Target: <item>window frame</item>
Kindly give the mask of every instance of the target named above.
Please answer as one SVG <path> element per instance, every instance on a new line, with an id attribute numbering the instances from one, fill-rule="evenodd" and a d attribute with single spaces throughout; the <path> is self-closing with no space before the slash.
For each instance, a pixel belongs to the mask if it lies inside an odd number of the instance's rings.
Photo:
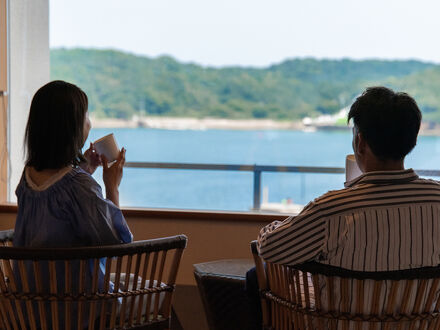
<path id="1" fill-rule="evenodd" d="M 0 202 L 6 202 L 8 195 L 8 150 L 8 134 L 7 130 L 8 124 L 8 96 L 7 94 L 9 81 L 8 76 L 9 72 L 8 61 L 8 14 L 8 0 L 0 0 Z"/>

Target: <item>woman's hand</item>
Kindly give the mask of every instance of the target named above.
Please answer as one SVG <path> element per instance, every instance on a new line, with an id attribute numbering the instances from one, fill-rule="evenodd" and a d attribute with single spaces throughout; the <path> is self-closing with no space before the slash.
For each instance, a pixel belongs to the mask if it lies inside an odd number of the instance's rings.
<path id="1" fill-rule="evenodd" d="M 80 166 L 82 169 L 91 174 L 92 174 L 96 171 L 97 167 L 101 165 L 102 164 L 101 157 L 96 151 L 95 147 L 94 147 L 93 143 L 90 143 L 90 147 L 84 153 L 84 158 L 86 159 L 86 163 L 81 163 Z"/>
<path id="2" fill-rule="evenodd" d="M 119 192 L 118 188 L 120 184 L 123 174 L 123 167 L 125 163 L 125 155 L 126 151 L 123 147 L 120 152 L 119 156 L 115 163 L 108 167 L 108 161 L 104 155 L 101 156 L 103 168 L 103 180 L 105 185 L 106 191 L 107 199 L 111 200 L 115 205 L 119 206 Z"/>

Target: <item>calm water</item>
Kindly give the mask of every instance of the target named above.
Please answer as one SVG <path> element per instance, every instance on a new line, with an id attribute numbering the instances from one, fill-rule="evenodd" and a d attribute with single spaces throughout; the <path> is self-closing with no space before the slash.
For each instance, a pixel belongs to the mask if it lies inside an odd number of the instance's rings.
<path id="1" fill-rule="evenodd" d="M 110 132 L 114 133 L 120 147 L 124 146 L 127 150 L 127 161 L 243 164 L 345 167 L 345 154 L 352 153 L 350 131 L 338 132 L 319 132 L 309 133 L 298 131 L 236 131 L 214 130 L 199 131 L 187 130 L 165 130 L 139 128 L 135 129 L 92 129 L 89 139 L 92 141 Z M 253 176 L 251 172 L 231 172 L 209 171 L 142 169 L 125 169 L 120 191 L 122 206 L 133 206 L 220 210 L 249 210 L 252 206 L 253 194 L 252 190 Z M 340 189 L 343 185 L 345 175 L 327 174 L 262 173 L 262 186 L 269 188 L 269 202 L 279 202 L 283 199 L 290 198 L 296 203 L 305 204 L 310 200 L 331 189 Z M 418 169 L 440 169 L 440 137 L 420 137 L 417 146 L 407 158 L 406 166 Z M 100 169 L 94 176 L 102 185 Z"/>

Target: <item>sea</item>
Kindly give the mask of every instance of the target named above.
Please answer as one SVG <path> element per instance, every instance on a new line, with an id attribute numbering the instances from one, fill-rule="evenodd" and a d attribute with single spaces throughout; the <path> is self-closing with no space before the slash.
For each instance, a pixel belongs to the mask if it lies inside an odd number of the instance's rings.
<path id="1" fill-rule="evenodd" d="M 91 130 L 86 147 L 89 142 L 110 133 L 114 133 L 118 146 L 126 148 L 126 160 L 132 162 L 162 162 L 185 163 L 296 166 L 318 166 L 345 167 L 345 156 L 352 153 L 352 134 L 350 130 L 342 131 L 321 131 L 311 132 L 280 130 L 173 130 L 142 128 L 116 128 L 108 129 L 100 128 Z M 125 168 L 120 188 L 120 206 L 133 207 L 192 209 L 207 210 L 250 211 L 253 207 L 253 173 L 222 171 Z M 262 187 L 270 203 L 292 203 L 304 205 L 326 191 L 344 188 L 345 174 L 323 174 L 262 172 Z M 435 170 L 440 169 L 440 136 L 419 136 L 417 145 L 407 158 L 405 164 L 407 168 Z M 98 169 L 93 176 L 102 186 L 102 169 Z"/>

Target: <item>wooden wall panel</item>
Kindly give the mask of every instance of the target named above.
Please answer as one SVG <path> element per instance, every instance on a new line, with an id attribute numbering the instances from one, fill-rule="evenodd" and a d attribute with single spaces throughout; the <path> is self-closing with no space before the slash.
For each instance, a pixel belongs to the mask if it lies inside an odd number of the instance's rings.
<path id="1" fill-rule="evenodd" d="M 193 273 L 193 264 L 222 259 L 246 258 L 251 260 L 250 241 L 256 239 L 261 228 L 272 221 L 285 219 L 287 215 L 240 213 L 230 212 L 188 211 L 149 209 L 122 209 L 123 213 L 132 232 L 135 240 L 141 240 L 183 234 L 187 235 L 189 239 L 187 249 L 185 250 L 178 276 L 177 283 L 187 285 L 196 285 Z M 0 230 L 6 230 L 14 227 L 18 207 L 14 204 L 0 205 Z"/>
<path id="2" fill-rule="evenodd" d="M 198 211 L 188 211 L 148 209 L 122 209 L 135 240 L 140 240 L 186 233 L 189 239 L 187 248 L 184 253 L 178 273 L 176 294 L 174 304 L 176 312 L 184 329 L 191 329 L 208 330 L 201 301 L 198 295 L 193 273 L 193 264 L 221 259 L 252 258 L 249 242 L 257 238 L 260 228 L 272 221 L 285 219 L 287 215 L 278 215 L 243 213 Z M 5 205 L 0 205 L 0 230 L 4 230 L 14 228 L 17 209 L 16 205 L 11 204 Z"/>

